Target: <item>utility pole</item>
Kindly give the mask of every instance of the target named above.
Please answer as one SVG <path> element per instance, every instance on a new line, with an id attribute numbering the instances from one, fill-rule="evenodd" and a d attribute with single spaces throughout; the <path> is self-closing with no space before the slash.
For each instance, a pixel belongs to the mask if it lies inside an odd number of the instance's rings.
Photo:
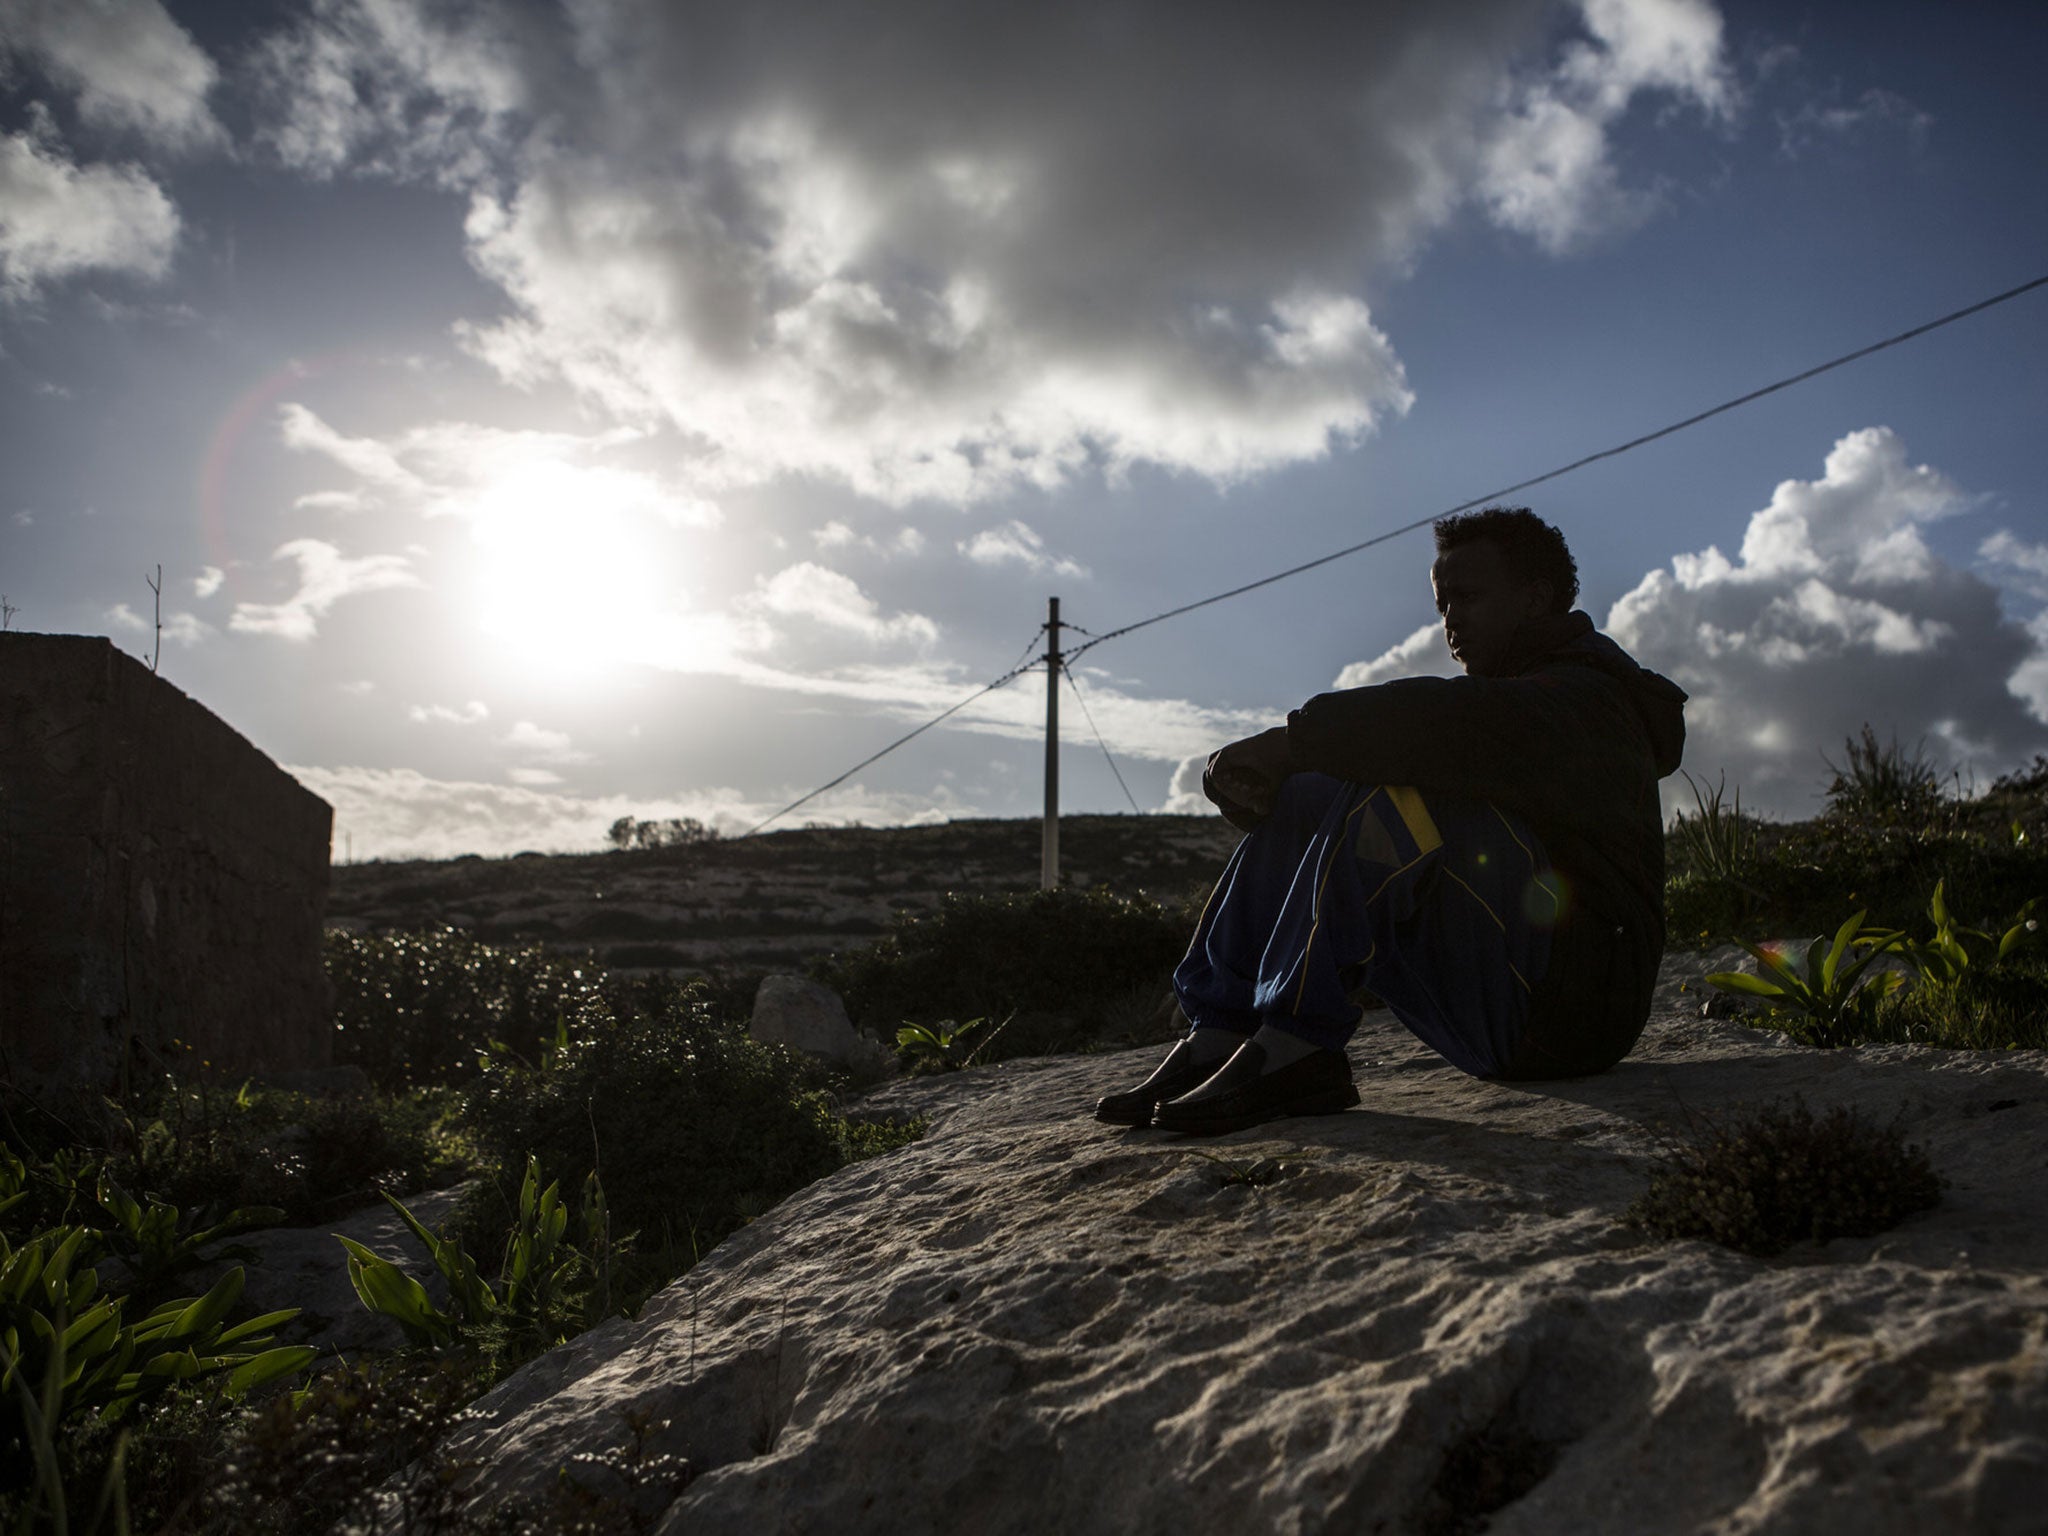
<path id="1" fill-rule="evenodd" d="M 1047 668 L 1046 733 L 1042 843 L 1041 889 L 1054 889 L 1059 883 L 1059 817 L 1058 763 L 1059 741 L 1057 685 L 1061 666 L 1059 597 L 1049 597 Z"/>

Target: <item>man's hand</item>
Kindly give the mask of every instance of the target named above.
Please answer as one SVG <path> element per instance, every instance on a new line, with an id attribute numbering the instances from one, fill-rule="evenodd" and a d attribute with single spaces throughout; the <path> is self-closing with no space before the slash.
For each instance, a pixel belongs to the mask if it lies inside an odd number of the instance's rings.
<path id="1" fill-rule="evenodd" d="M 1233 825 L 1247 832 L 1254 830 L 1270 815 L 1280 784 L 1295 768 L 1287 731 L 1284 725 L 1230 744 L 1209 757 L 1203 780 L 1204 793 Z"/>

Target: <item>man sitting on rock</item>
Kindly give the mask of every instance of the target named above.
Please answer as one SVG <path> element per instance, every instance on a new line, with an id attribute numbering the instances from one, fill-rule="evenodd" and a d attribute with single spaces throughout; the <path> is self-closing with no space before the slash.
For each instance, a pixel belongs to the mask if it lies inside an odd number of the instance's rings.
<path id="1" fill-rule="evenodd" d="M 1224 747 L 1208 760 L 1203 790 L 1245 836 L 1212 894 L 1173 985 L 1192 1028 L 1145 1083 L 1099 1101 L 1099 1120 L 1213 1135 L 1288 1116 L 1339 1112 L 1359 1101 L 1344 1048 L 1362 1013 L 1354 993 L 1367 988 L 1412 1032 L 1460 1069 L 1482 1078 L 1531 1079 L 1595 1074 L 1623 1058 L 1644 1028 L 1663 947 L 1663 831 L 1657 781 L 1677 769 L 1683 742 L 1683 691 L 1635 662 L 1574 606 L 1578 570 L 1560 532 L 1526 509 L 1492 509 L 1438 521 L 1432 583 L 1448 643 L 1465 676 L 1412 678 L 1315 696 L 1279 727 Z"/>

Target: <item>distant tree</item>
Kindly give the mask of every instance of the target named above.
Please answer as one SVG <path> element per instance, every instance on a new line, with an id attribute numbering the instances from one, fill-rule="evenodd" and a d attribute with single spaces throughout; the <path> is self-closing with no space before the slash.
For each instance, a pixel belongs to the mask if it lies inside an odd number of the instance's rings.
<path id="1" fill-rule="evenodd" d="M 607 838 L 615 850 L 664 848 L 696 845 L 719 840 L 720 833 L 693 817 L 642 820 L 624 815 L 608 828 Z"/>

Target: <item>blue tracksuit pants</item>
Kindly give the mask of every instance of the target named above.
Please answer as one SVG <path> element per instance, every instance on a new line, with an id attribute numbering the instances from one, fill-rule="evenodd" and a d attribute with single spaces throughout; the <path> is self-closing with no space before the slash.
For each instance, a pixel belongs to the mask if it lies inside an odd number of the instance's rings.
<path id="1" fill-rule="evenodd" d="M 1248 1034 L 1267 1023 L 1322 1046 L 1342 1049 L 1361 1013 L 1346 995 L 1359 984 L 1371 989 L 1408 1029 L 1458 1067 L 1478 1077 L 1498 1076 L 1513 1057 L 1529 1021 L 1531 990 L 1547 966 L 1561 889 L 1539 842 L 1526 824 L 1487 803 L 1427 796 L 1410 787 L 1365 785 L 1304 772 L 1285 779 L 1270 818 L 1241 842 L 1226 866 L 1173 981 L 1183 1010 L 1194 1025 Z"/>

